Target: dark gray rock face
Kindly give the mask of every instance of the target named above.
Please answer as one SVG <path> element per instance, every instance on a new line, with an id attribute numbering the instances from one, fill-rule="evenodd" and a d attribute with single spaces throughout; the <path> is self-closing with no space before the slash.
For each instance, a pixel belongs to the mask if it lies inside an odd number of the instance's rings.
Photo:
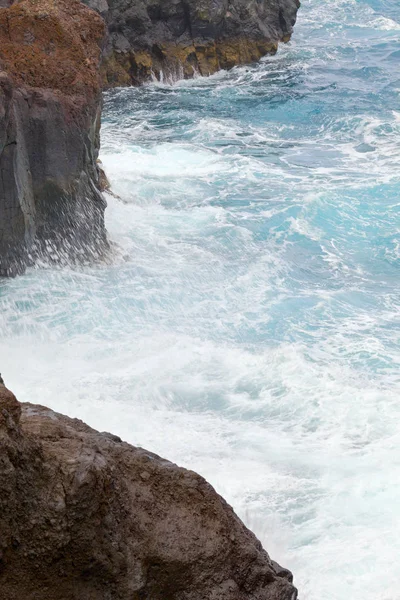
<path id="1" fill-rule="evenodd" d="M 0 597 L 5 600 L 293 600 L 297 598 L 291 573 L 272 560 L 256 538 L 237 517 L 231 508 L 201 476 L 179 467 L 143 449 L 133 447 L 110 434 L 97 432 L 78 420 L 65 417 L 41 406 L 19 403 L 10 391 L 0 384 Z"/>
<path id="2" fill-rule="evenodd" d="M 105 18 L 109 32 L 109 37 L 104 70 L 105 85 L 122 85 L 132 83 L 139 83 L 154 74 L 158 76 L 161 70 L 177 77 L 191 77 L 196 72 L 206 75 L 223 68 L 230 68 L 236 65 L 252 62 L 269 53 L 276 53 L 278 41 L 289 41 L 299 6 L 299 0 L 87 0 L 83 0 L 91 7 L 96 10 Z"/>
<path id="3" fill-rule="evenodd" d="M 105 202 L 100 192 L 99 171 L 96 163 L 99 147 L 101 96 L 99 69 L 102 42 L 104 38 L 104 25 L 100 17 L 76 0 L 59 0 L 50 4 L 44 0 L 24 0 L 7 8 L 0 8 L 0 275 L 12 275 L 22 271 L 26 265 L 39 257 L 52 261 L 84 261 L 103 256 L 108 247 L 104 223 Z"/>
<path id="4" fill-rule="evenodd" d="M 0 74 L 0 275 L 11 275 L 22 271 L 25 265 L 38 257 L 56 261 L 83 260 L 98 258 L 103 254 L 107 245 L 104 223 L 105 202 L 99 190 L 97 166 L 99 111 L 92 124 L 89 113 L 81 122 L 74 121 L 69 113 L 69 107 L 49 90 L 29 90 L 15 87 L 7 76 Z"/>

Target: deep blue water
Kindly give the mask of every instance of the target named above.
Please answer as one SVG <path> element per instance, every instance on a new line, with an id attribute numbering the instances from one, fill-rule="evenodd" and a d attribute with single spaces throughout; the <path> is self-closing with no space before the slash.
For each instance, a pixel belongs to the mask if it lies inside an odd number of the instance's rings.
<path id="1" fill-rule="evenodd" d="M 397 600 L 400 596 L 398 557 L 400 550 L 400 345 L 400 230 L 400 3 L 390 0 L 304 0 L 292 42 L 259 64 L 187 82 L 156 82 L 139 89 L 115 90 L 106 94 L 102 138 L 102 158 L 118 200 L 110 196 L 107 219 L 110 235 L 117 246 L 114 263 L 79 271 L 38 269 L 0 286 L 0 364 L 6 380 L 22 400 L 38 401 L 120 435 L 204 474 L 254 529 L 272 555 L 293 570 L 302 600 Z"/>

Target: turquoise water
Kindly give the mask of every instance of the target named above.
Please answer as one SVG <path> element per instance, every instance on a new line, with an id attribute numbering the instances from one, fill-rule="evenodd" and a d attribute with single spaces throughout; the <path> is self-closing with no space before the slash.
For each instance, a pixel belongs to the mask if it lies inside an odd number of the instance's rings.
<path id="1" fill-rule="evenodd" d="M 106 223 L 117 250 L 113 264 L 78 271 L 42 268 L 0 285 L 0 362 L 2 374 L 20 398 L 48 405 L 142 445 L 205 475 L 255 531 L 273 556 L 293 570 L 302 600 L 397 600 L 400 596 L 398 557 L 400 550 L 400 404 L 399 400 L 400 266 L 399 200 L 400 186 L 400 4 L 392 0 L 304 0 L 292 42 L 259 64 L 187 82 L 156 82 L 140 89 L 117 90 L 106 94 L 101 156 L 118 200 L 110 196 Z"/>

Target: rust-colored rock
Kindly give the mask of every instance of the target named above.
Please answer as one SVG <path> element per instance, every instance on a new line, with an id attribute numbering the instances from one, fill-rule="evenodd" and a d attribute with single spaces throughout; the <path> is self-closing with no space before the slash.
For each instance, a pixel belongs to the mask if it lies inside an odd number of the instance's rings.
<path id="1" fill-rule="evenodd" d="M 44 88 L 62 92 L 64 96 L 78 96 L 77 100 L 83 102 L 84 98 L 96 96 L 99 90 L 99 78 L 98 73 L 100 48 L 104 35 L 104 23 L 98 15 L 88 9 L 77 0 L 23 0 L 13 4 L 9 9 L 0 9 L 0 65 L 16 83 L 37 88 Z"/>
<path id="2" fill-rule="evenodd" d="M 55 261 L 84 260 L 102 256 L 107 249 L 104 221 L 105 203 L 99 188 L 99 175 L 96 163 L 98 154 L 101 105 L 101 91 L 99 67 L 105 30 L 101 17 L 76 0 L 22 0 L 6 8 L 0 8 L 0 275 L 7 275 L 22 271 L 24 267 L 38 256 Z"/>
<path id="3" fill-rule="evenodd" d="M 19 406 L 12 394 L 0 386 L 0 540 L 0 597 L 5 600 L 226 600 L 295 600 L 297 593 L 291 582 L 291 574 L 272 561 L 253 534 L 246 528 L 226 503 L 201 476 L 179 467 L 143 449 L 133 447 L 108 433 L 98 433 L 80 421 L 63 416 L 43 407 L 29 404 Z"/>

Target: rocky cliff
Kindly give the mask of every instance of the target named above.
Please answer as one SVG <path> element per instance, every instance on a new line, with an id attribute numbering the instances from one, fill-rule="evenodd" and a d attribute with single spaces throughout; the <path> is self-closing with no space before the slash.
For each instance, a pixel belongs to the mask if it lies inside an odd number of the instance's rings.
<path id="1" fill-rule="evenodd" d="M 191 77 L 195 74 L 208 75 L 220 69 L 228 69 L 236 65 L 252 62 L 267 54 L 274 54 L 280 41 L 286 42 L 290 39 L 300 0 L 83 0 L 92 8 L 98 11 L 106 21 L 109 33 L 103 68 L 104 86 L 137 84 L 153 76 L 160 78 L 160 74 L 174 78 Z"/>
<path id="2" fill-rule="evenodd" d="M 98 433 L 80 421 L 63 416 L 41 406 L 21 403 L 0 383 L 0 596 L 6 600 L 134 600 L 294 600 L 297 596 L 290 573 L 271 560 L 257 539 L 243 524 L 226 503 L 203 478 L 140 448 L 135 448 L 108 433 Z"/>
<path id="3" fill-rule="evenodd" d="M 101 102 L 99 67 L 104 34 L 104 23 L 98 15 L 76 0 L 23 0 L 8 7 L 0 8 L 0 275 L 8 275 L 21 271 L 30 260 L 39 256 L 54 260 L 84 260 L 102 255 L 107 247 L 104 220 L 105 203 L 99 189 L 99 174 L 96 161 L 98 155 Z"/>
<path id="4" fill-rule="evenodd" d="M 300 0 L 84 0 L 97 14 L 75 0 L 0 0 L 0 276 L 22 272 L 25 266 L 39 257 L 58 262 L 85 261 L 104 256 L 108 246 L 104 223 L 105 202 L 100 192 L 100 171 L 96 161 L 98 155 L 101 102 L 101 87 L 139 83 L 153 76 L 190 77 L 197 73 L 205 75 L 220 69 L 254 61 L 266 54 L 275 52 L 279 41 L 287 41 L 290 37 Z M 108 26 L 106 36 L 103 18 Z M 100 76 L 101 53 L 103 58 Z"/>

